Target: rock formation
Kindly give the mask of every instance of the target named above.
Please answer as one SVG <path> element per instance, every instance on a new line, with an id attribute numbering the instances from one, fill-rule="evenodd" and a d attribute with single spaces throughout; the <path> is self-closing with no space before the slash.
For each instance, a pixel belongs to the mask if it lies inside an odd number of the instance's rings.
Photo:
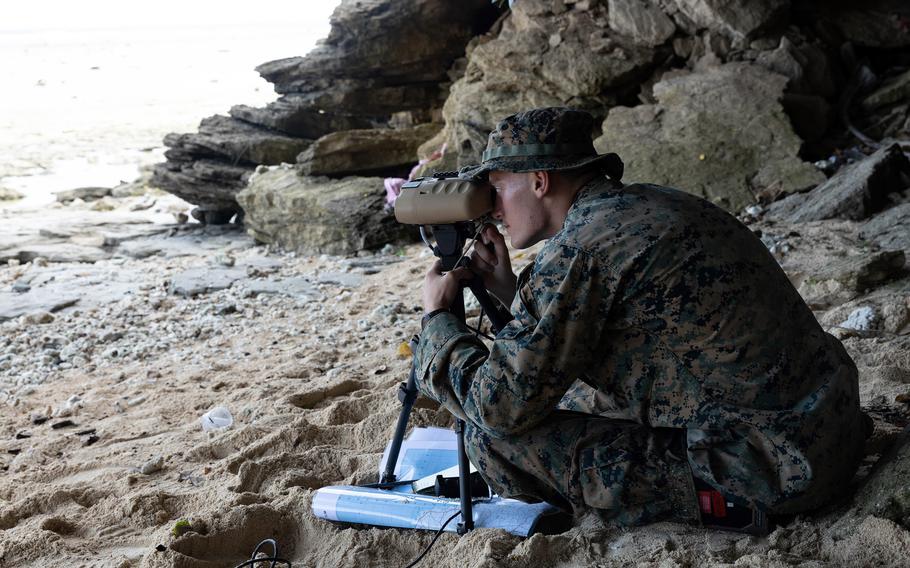
<path id="1" fill-rule="evenodd" d="M 266 108 L 234 107 L 229 116 L 205 119 L 198 133 L 168 136 L 168 161 L 155 171 L 158 184 L 200 205 L 198 217 L 214 223 L 241 212 L 236 197 L 257 165 L 295 164 L 307 187 L 323 178 L 405 176 L 411 164 L 445 147 L 443 155 L 423 165 L 421 172 L 450 170 L 479 161 L 489 131 L 503 116 L 535 106 L 566 105 L 586 109 L 603 123 L 595 145 L 602 151 L 617 151 L 626 162 L 626 179 L 672 185 L 705 197 L 735 212 L 797 193 L 771 209 L 768 218 L 779 217 L 804 202 L 819 210 L 829 199 L 854 207 L 833 193 L 821 200 L 803 193 L 821 184 L 815 196 L 841 184 L 826 177 L 877 149 L 876 139 L 905 137 L 910 129 L 909 78 L 900 66 L 910 41 L 910 6 L 896 0 L 874 0 L 864 5 L 816 0 L 757 0 L 746 7 L 724 0 L 519 0 L 500 10 L 481 0 L 456 7 L 428 0 L 343 1 L 333 16 L 331 34 L 309 55 L 265 63 L 257 69 L 282 96 Z M 279 236 L 281 211 L 263 211 L 272 201 L 247 198 L 245 214 L 271 220 L 271 230 L 250 229 L 268 242 L 299 242 Z M 870 210 L 852 217 L 863 219 L 887 206 L 873 197 Z M 840 214 L 800 213 L 802 220 Z M 321 245 L 300 242 L 302 250 L 317 250 Z"/>
<path id="2" fill-rule="evenodd" d="M 259 241 L 273 243 L 286 249 L 310 253 L 346 254 L 351 251 L 381 248 L 384 244 L 404 239 L 414 229 L 397 223 L 391 213 L 384 210 L 384 197 L 381 178 L 349 177 L 337 180 L 301 176 L 291 167 L 266 168 L 252 176 L 248 186 L 237 194 L 238 201 L 246 212 L 245 223 L 250 234 Z"/>
<path id="3" fill-rule="evenodd" d="M 755 65 L 735 62 L 697 72 L 668 74 L 652 88 L 658 104 L 632 107 L 613 107 L 603 125 L 603 136 L 596 140 L 595 147 L 601 152 L 617 152 L 626 162 L 626 179 L 680 187 L 737 211 L 754 202 L 756 194 L 770 190 L 786 193 L 808 189 L 825 180 L 823 174 L 797 157 L 801 142 L 794 132 L 779 101 L 787 79 Z"/>
<path id="4" fill-rule="evenodd" d="M 382 130 L 431 122 L 439 115 L 448 81 L 447 72 L 453 61 L 462 56 L 468 40 L 491 24 L 498 12 L 485 0 L 472 0 L 455 4 L 424 0 L 401 2 L 390 0 L 346 0 L 334 11 L 330 35 L 306 57 L 296 57 L 265 63 L 256 69 L 282 96 L 264 109 L 238 105 L 230 110 L 230 117 L 217 116 L 204 119 L 197 134 L 171 134 L 165 138 L 167 162 L 156 167 L 153 183 L 199 206 L 198 218 L 210 222 L 225 222 L 241 211 L 234 195 L 243 188 L 256 166 L 295 162 L 297 155 L 323 136 L 350 130 L 373 129 Z M 386 149 L 397 154 L 392 166 L 405 166 L 416 159 L 413 137 L 388 135 Z M 339 175 L 350 173 L 350 167 L 341 172 L 325 168 L 318 150 L 327 147 L 336 152 L 337 138 L 318 142 L 308 156 L 304 170 Z M 365 170 L 388 170 L 385 163 Z M 383 139 L 384 134 L 378 131 L 372 138 Z M 414 159 L 410 161 L 400 157 L 405 152 Z"/>

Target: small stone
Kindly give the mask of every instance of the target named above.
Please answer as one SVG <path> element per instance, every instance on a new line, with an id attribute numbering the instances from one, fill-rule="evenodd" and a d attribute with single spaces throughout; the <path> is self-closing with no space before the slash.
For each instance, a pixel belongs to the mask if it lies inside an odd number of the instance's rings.
<path id="1" fill-rule="evenodd" d="M 111 347 L 104 351 L 102 355 L 105 359 L 113 359 L 118 358 L 121 354 L 120 350 L 116 347 Z"/>
<path id="2" fill-rule="evenodd" d="M 221 255 L 217 255 L 214 259 L 214 263 L 227 267 L 232 267 L 236 264 L 236 259 L 232 256 L 228 254 Z"/>
<path id="3" fill-rule="evenodd" d="M 861 337 L 860 333 L 857 330 L 840 327 L 835 326 L 827 330 L 832 336 L 841 341 L 850 338 Z"/>
<path id="4" fill-rule="evenodd" d="M 25 316 L 25 323 L 30 324 L 48 324 L 54 321 L 54 316 L 50 312 L 44 311 L 40 311 L 38 312 L 34 312 Z"/>
<path id="5" fill-rule="evenodd" d="M 91 209 L 95 211 L 111 211 L 115 209 L 117 204 L 109 197 L 104 197 L 97 200 L 91 205 Z"/>
<path id="6" fill-rule="evenodd" d="M 61 203 L 66 203 L 70 202 L 75 203 L 83 203 L 87 201 L 99 200 L 111 194 L 111 189 L 102 187 L 83 187 L 70 190 L 57 192 L 56 197 L 57 201 Z"/>
<path id="7" fill-rule="evenodd" d="M 30 416 L 30 420 L 32 424 L 36 425 L 40 425 L 50 419 L 47 413 L 35 413 Z"/>
<path id="8" fill-rule="evenodd" d="M 144 475 L 149 475 L 157 472 L 162 470 L 164 465 L 164 458 L 160 455 L 151 459 L 144 464 L 140 468 L 140 472 Z"/>
<path id="9" fill-rule="evenodd" d="M 859 331 L 868 331 L 874 328 L 878 321 L 878 317 L 873 307 L 866 306 L 855 309 L 851 312 L 847 319 L 838 325 L 842 328 L 851 329 Z"/>
<path id="10" fill-rule="evenodd" d="M 0 201 L 18 200 L 25 196 L 21 193 L 12 189 L 0 186 Z"/>
<path id="11" fill-rule="evenodd" d="M 31 288 L 30 284 L 21 280 L 16 280 L 18 281 L 14 282 L 11 288 L 13 292 L 19 293 L 23 293 L 28 292 Z"/>
<path id="12" fill-rule="evenodd" d="M 141 395 L 132 399 L 131 399 L 127 402 L 127 406 L 133 407 L 138 405 L 141 404 L 146 401 L 147 397 L 145 395 Z"/>
<path id="13" fill-rule="evenodd" d="M 155 199 L 144 199 L 136 203 L 135 203 L 129 207 L 130 211 L 140 211 L 149 209 L 155 205 L 156 201 Z"/>
<path id="14" fill-rule="evenodd" d="M 108 331 L 101 335 L 100 340 L 101 342 L 106 343 L 112 342 L 120 339 L 124 336 L 124 332 L 120 331 Z"/>
<path id="15" fill-rule="evenodd" d="M 64 361 L 69 361 L 75 358 L 82 350 L 77 343 L 73 342 L 63 347 L 60 351 L 60 359 Z"/>
<path id="16" fill-rule="evenodd" d="M 218 315 L 227 315 L 239 312 L 235 304 L 219 304 L 215 306 L 215 313 Z"/>

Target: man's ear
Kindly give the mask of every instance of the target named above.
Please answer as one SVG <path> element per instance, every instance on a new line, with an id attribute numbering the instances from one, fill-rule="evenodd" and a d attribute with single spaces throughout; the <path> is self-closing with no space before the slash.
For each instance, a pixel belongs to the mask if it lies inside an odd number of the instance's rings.
<path id="1" fill-rule="evenodd" d="M 531 172 L 533 177 L 533 191 L 538 199 L 545 197 L 551 191 L 553 179 L 549 171 L 536 171 L 535 172 Z"/>

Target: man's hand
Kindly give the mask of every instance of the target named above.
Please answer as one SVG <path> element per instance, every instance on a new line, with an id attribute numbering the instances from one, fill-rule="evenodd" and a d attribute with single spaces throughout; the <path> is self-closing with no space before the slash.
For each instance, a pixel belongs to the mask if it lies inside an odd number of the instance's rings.
<path id="1" fill-rule="evenodd" d="M 479 240 L 475 243 L 474 250 L 470 257 L 472 270 L 481 277 L 487 290 L 503 303 L 507 307 L 511 305 L 516 292 L 517 278 L 511 268 L 511 262 L 504 238 L 493 225 L 486 225 L 481 232 Z"/>
<path id="2" fill-rule="evenodd" d="M 467 268 L 457 268 L 447 273 L 442 274 L 442 262 L 438 259 L 426 274 L 423 289 L 423 305 L 425 314 L 440 309 L 449 309 L 454 301 L 461 286 L 459 281 L 473 278 L 473 272 Z"/>

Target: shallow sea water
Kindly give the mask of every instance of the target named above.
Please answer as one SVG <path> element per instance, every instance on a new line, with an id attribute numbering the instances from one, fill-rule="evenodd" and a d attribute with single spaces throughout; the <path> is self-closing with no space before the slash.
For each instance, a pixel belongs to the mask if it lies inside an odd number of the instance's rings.
<path id="1" fill-rule="evenodd" d="M 277 98 L 271 85 L 259 76 L 253 68 L 267 61 L 306 54 L 328 31 L 327 15 L 319 26 L 286 23 L 278 16 L 274 24 L 165 27 L 161 26 L 70 30 L 25 30 L 0 32 L 0 185 L 24 193 L 26 199 L 0 203 L 0 210 L 35 209 L 54 201 L 53 192 L 85 186 L 110 186 L 137 178 L 141 167 L 163 161 L 162 138 L 169 132 L 194 132 L 201 119 L 214 114 L 225 114 L 235 104 L 262 106 Z"/>

